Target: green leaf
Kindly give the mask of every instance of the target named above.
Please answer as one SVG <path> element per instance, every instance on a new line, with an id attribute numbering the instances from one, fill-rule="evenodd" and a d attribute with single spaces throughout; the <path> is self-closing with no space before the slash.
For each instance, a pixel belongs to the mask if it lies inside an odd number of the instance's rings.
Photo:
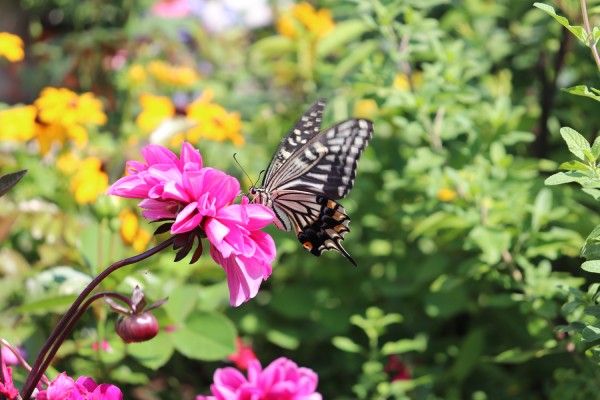
<path id="1" fill-rule="evenodd" d="M 127 347 L 127 352 L 135 358 L 145 367 L 155 370 L 167 363 L 173 354 L 174 350 L 173 340 L 170 333 L 166 333 L 161 331 L 157 336 L 149 341 L 138 343 L 129 344 Z"/>
<path id="2" fill-rule="evenodd" d="M 65 310 L 76 299 L 77 295 L 56 295 L 58 296 L 53 296 L 31 301 L 22 305 L 15 310 L 20 313 L 46 313 L 50 311 L 60 312 Z"/>
<path id="3" fill-rule="evenodd" d="M 552 208 L 552 195 L 549 189 L 545 188 L 540 191 L 536 197 L 532 214 L 532 227 L 534 231 L 538 231 L 543 225 L 545 221 L 549 215 Z"/>
<path id="4" fill-rule="evenodd" d="M 388 342 L 384 344 L 381 350 L 382 354 L 387 355 L 400 354 L 412 351 L 422 352 L 426 350 L 427 346 L 427 339 L 425 335 L 419 335 L 412 339 L 403 339 L 393 342 Z"/>
<path id="5" fill-rule="evenodd" d="M 346 45 L 355 40 L 368 30 L 369 26 L 362 20 L 355 19 L 342 22 L 336 25 L 333 31 L 332 31 L 317 44 L 317 56 L 322 58 L 337 50 L 345 47 Z"/>
<path id="6" fill-rule="evenodd" d="M 162 306 L 170 317 L 177 322 L 183 322 L 195 307 L 197 302 L 198 294 L 201 289 L 200 287 L 189 285 L 176 288 L 170 295 L 167 302 Z"/>
<path id="7" fill-rule="evenodd" d="M 545 185 L 556 185 L 574 182 L 577 181 L 577 178 L 569 175 L 563 172 L 553 174 L 544 181 Z"/>
<path id="8" fill-rule="evenodd" d="M 177 350 L 186 356 L 193 359 L 208 361 L 220 360 L 235 351 L 235 340 L 237 333 L 234 325 L 229 319 L 220 313 L 210 312 L 198 312 L 193 314 L 187 322 L 185 326 L 179 328 L 172 333 L 174 345 Z"/>
<path id="9" fill-rule="evenodd" d="M 0 197 L 5 194 L 20 181 L 27 172 L 27 170 L 24 170 L 16 172 L 7 174 L 0 177 Z"/>
<path id="10" fill-rule="evenodd" d="M 600 156 L 600 136 L 598 136 L 594 141 L 592 147 L 592 153 L 595 159 L 598 159 Z"/>
<path id="11" fill-rule="evenodd" d="M 600 200 L 600 190 L 592 188 L 582 188 L 582 191 L 587 194 L 591 196 L 596 200 Z"/>
<path id="12" fill-rule="evenodd" d="M 563 138 L 567 144 L 569 151 L 577 157 L 582 160 L 586 160 L 586 152 L 592 153 L 591 147 L 588 141 L 579 133 L 573 129 L 569 127 L 564 127 L 560 129 L 560 133 Z"/>
<path id="13" fill-rule="evenodd" d="M 361 44 L 351 50 L 348 55 L 339 62 L 334 72 L 334 76 L 341 79 L 349 72 L 358 65 L 366 59 L 368 59 L 371 53 L 375 51 L 378 46 L 378 42 L 375 40 L 369 40 L 361 42 Z"/>
<path id="14" fill-rule="evenodd" d="M 566 92 L 576 95 L 586 97 L 593 99 L 597 101 L 600 101 L 600 94 L 598 90 L 593 88 L 591 89 L 584 85 L 577 85 L 579 86 L 575 86 L 563 89 Z"/>
<path id="15" fill-rule="evenodd" d="M 552 17 L 559 23 L 567 29 L 579 39 L 583 43 L 587 46 L 586 39 L 586 34 L 584 28 L 581 26 L 574 26 L 570 24 L 567 18 L 558 15 L 553 7 L 549 5 L 542 3 L 536 3 L 532 4 L 539 9 L 545 12 Z"/>
<path id="16" fill-rule="evenodd" d="M 332 344 L 339 349 L 346 352 L 353 353 L 359 353 L 362 351 L 362 347 L 350 339 L 346 337 L 337 336 L 332 338 Z"/>
<path id="17" fill-rule="evenodd" d="M 282 331 L 273 329 L 268 331 L 266 336 L 268 340 L 280 347 L 290 350 L 294 350 L 298 348 L 300 344 L 298 338 Z"/>
<path id="18" fill-rule="evenodd" d="M 561 169 L 571 171 L 585 171 L 585 172 L 589 171 L 589 169 L 588 165 L 576 160 L 572 160 L 572 161 L 565 162 L 561 164 L 560 163 L 559 169 Z"/>
<path id="19" fill-rule="evenodd" d="M 294 42 L 290 38 L 283 36 L 278 35 L 274 36 L 267 37 L 258 41 L 252 46 L 251 51 L 252 56 L 257 58 L 270 57 L 276 56 L 279 57 L 283 54 L 291 52 L 294 50 Z"/>
<path id="20" fill-rule="evenodd" d="M 592 261 L 587 261 L 582 264 L 581 267 L 584 270 L 591 273 L 600 273 L 600 260 L 590 260 Z"/>
<path id="21" fill-rule="evenodd" d="M 586 326 L 585 327 L 581 332 L 582 337 L 584 341 L 591 342 L 600 339 L 600 327 L 597 327 L 590 325 Z"/>

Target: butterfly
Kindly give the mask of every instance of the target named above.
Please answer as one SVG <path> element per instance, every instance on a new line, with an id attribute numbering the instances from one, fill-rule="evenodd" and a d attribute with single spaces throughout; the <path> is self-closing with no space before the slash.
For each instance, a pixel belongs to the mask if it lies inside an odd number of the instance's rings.
<path id="1" fill-rule="evenodd" d="M 264 176 L 260 187 L 251 186 L 250 191 L 254 203 L 262 204 L 272 209 L 276 217 L 274 222 L 278 229 L 289 231 L 294 230 L 298 239 L 305 249 L 319 257 L 325 250 L 337 250 L 354 265 L 358 265 L 341 244 L 349 228 L 350 219 L 343 206 L 336 201 L 346 196 L 354 185 L 357 163 L 372 136 L 374 123 L 365 119 L 351 119 L 338 123 L 327 129 L 321 131 L 321 122 L 326 103 L 325 99 L 319 99 L 301 117 L 287 136 L 283 138 L 273 156 Z"/>

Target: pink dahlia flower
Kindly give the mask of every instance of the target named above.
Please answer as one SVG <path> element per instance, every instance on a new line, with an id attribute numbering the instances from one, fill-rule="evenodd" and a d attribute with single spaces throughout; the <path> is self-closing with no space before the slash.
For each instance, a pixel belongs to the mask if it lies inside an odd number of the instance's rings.
<path id="1" fill-rule="evenodd" d="M 186 16 L 190 14 L 191 8 L 189 0 L 160 0 L 153 5 L 151 10 L 154 15 L 164 18 L 181 18 Z"/>
<path id="2" fill-rule="evenodd" d="M 98 385 L 92 378 L 84 376 L 80 377 L 75 381 L 64 372 L 51 382 L 47 389 L 40 391 L 37 395 L 36 400 L 122 400 L 123 396 L 121 390 L 116 386 L 109 384 L 102 384 Z"/>
<path id="3" fill-rule="evenodd" d="M 0 372 L 3 378 L 0 382 L 0 397 L 4 397 L 8 400 L 16 400 L 19 396 L 19 392 L 15 386 L 12 377 L 12 369 L 6 365 L 5 357 L 0 357 Z M 1 348 L 4 349 L 4 347 Z"/>
<path id="4" fill-rule="evenodd" d="M 148 145 L 141 151 L 145 162 L 129 161 L 126 168 L 128 175 L 120 179 L 109 188 L 107 193 L 128 198 L 139 198 L 143 216 L 152 221 L 172 221 L 169 232 L 180 237 L 176 245 L 186 253 L 191 249 L 195 237 L 207 237 L 212 246 L 210 252 L 212 258 L 224 268 L 227 276 L 231 304 L 237 306 L 256 295 L 262 281 L 270 276 L 272 269 L 271 264 L 275 256 L 275 246 L 272 238 L 260 230 L 273 221 L 274 213 L 264 205 L 250 204 L 245 196 L 240 204 L 232 204 L 240 192 L 240 185 L 236 178 L 216 169 L 204 167 L 199 151 L 186 142 L 182 146 L 180 158 L 164 147 L 157 145 Z"/>
<path id="5" fill-rule="evenodd" d="M 317 392 L 318 377 L 315 372 L 307 368 L 299 367 L 292 361 L 283 357 L 274 361 L 263 370 L 258 360 L 252 360 L 249 365 L 247 377 L 237 370 L 231 367 L 219 369 L 214 373 L 214 382 L 211 386 L 211 396 L 198 395 L 195 400 L 317 400 L 321 400 L 322 396 Z"/>

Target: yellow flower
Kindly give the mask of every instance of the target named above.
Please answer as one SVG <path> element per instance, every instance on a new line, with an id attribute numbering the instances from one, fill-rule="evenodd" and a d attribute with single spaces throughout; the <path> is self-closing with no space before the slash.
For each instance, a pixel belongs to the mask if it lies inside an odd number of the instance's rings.
<path id="1" fill-rule="evenodd" d="M 102 125 L 106 123 L 108 117 L 104 114 L 102 103 L 91 93 L 86 93 L 79 95 L 69 89 L 61 88 L 48 87 L 43 89 L 39 97 L 34 104 L 39 108 L 39 119 L 46 124 L 57 123 L 67 126 L 76 125 Z"/>
<path id="2" fill-rule="evenodd" d="M 393 83 L 394 88 L 400 91 L 411 91 L 411 83 L 408 76 L 404 73 L 400 73 L 395 76 Z M 416 88 L 420 87 L 423 81 L 422 72 L 416 71 L 411 75 L 412 83 L 413 87 Z"/>
<path id="3" fill-rule="evenodd" d="M 185 66 L 174 66 L 162 61 L 153 61 L 148 64 L 147 69 L 150 74 L 155 79 L 162 83 L 179 87 L 188 87 L 194 85 L 200 78 L 199 74 L 192 68 Z"/>
<path id="4" fill-rule="evenodd" d="M 127 74 L 127 76 L 128 80 L 135 84 L 141 84 L 145 82 L 147 78 L 147 74 L 146 71 L 142 65 L 138 64 L 134 64 L 128 69 Z"/>
<path id="5" fill-rule="evenodd" d="M 80 163 L 80 158 L 73 152 L 69 151 L 69 152 L 64 153 L 59 156 L 56 161 L 56 166 L 59 171 L 66 175 L 71 175 L 77 170 Z"/>
<path id="6" fill-rule="evenodd" d="M 125 209 L 118 215 L 121 223 L 120 230 L 120 234 L 123 241 L 125 243 L 132 246 L 138 252 L 145 250 L 151 238 L 151 234 L 147 231 L 140 228 L 138 216 L 129 209 Z"/>
<path id="7" fill-rule="evenodd" d="M 377 114 L 378 110 L 378 106 L 374 99 L 363 99 L 356 102 L 354 108 L 354 115 L 359 118 L 364 118 L 371 119 Z"/>
<path id="8" fill-rule="evenodd" d="M 102 125 L 106 123 L 107 117 L 103 110 L 102 102 L 91 93 L 78 94 L 66 88 L 60 88 L 46 87 L 34 103 L 38 110 L 38 121 L 36 135 L 40 148 L 40 152 L 44 154 L 49 151 L 54 142 L 62 144 L 68 140 L 74 142 L 76 146 L 83 147 L 87 142 L 88 138 L 86 125 Z"/>
<path id="9" fill-rule="evenodd" d="M 24 57 L 24 47 L 23 40 L 18 36 L 10 33 L 4 32 L 0 32 L 0 57 L 5 57 L 8 61 L 12 62 L 16 62 L 21 61 Z"/>
<path id="10" fill-rule="evenodd" d="M 239 113 L 235 112 L 229 112 L 220 105 L 212 102 L 213 94 L 212 90 L 205 90 L 202 95 L 187 107 L 187 117 L 197 125 L 187 132 L 187 140 L 196 143 L 202 138 L 211 140 L 220 141 L 230 140 L 237 146 L 244 144 L 244 139 L 241 133 L 241 119 Z"/>
<path id="11" fill-rule="evenodd" d="M 70 183 L 70 189 L 75 197 L 75 201 L 79 204 L 86 204 L 95 202 L 99 195 L 103 194 L 106 190 L 108 186 L 108 176 L 102 169 L 102 163 L 100 159 L 93 157 L 88 157 L 80 162 L 76 171 L 72 177 Z"/>
<path id="12" fill-rule="evenodd" d="M 288 12 L 281 15 L 277 22 L 277 29 L 281 35 L 293 38 L 297 37 L 299 34 L 297 26 L 301 25 L 309 32 L 313 34 L 317 39 L 323 38 L 333 30 L 335 26 L 330 10 L 326 9 L 322 9 L 316 10 L 310 3 L 302 2 L 293 6 Z"/>
<path id="13" fill-rule="evenodd" d="M 36 124 L 35 122 L 37 110 L 34 106 L 18 106 L 0 111 L 0 140 L 26 141 L 32 138 L 35 134 Z"/>
<path id="14" fill-rule="evenodd" d="M 175 106 L 169 98 L 164 96 L 158 96 L 146 93 L 140 96 L 140 102 L 142 110 L 136 119 L 136 123 L 141 130 L 145 132 L 150 132 L 157 128 L 164 119 L 170 118 L 175 115 Z"/>
<path id="15" fill-rule="evenodd" d="M 453 190 L 449 188 L 441 188 L 437 193 L 437 199 L 443 202 L 451 202 L 457 197 L 457 193 Z"/>
<path id="16" fill-rule="evenodd" d="M 128 244 L 132 243 L 139 229 L 139 223 L 137 215 L 128 209 L 123 209 L 119 215 L 119 219 L 121 223 L 120 228 L 120 234 L 123 241 Z"/>

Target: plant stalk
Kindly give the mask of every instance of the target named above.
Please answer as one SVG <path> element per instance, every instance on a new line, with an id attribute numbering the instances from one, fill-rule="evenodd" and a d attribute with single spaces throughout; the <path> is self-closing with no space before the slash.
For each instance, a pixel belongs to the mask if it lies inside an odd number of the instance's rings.
<path id="1" fill-rule="evenodd" d="M 62 338 L 62 342 L 66 336 L 66 331 L 72 328 L 77 319 L 86 310 L 81 311 L 80 308 L 90 293 L 107 277 L 115 271 L 125 266 L 137 263 L 159 252 L 172 245 L 175 237 L 170 238 L 150 249 L 140 254 L 116 262 L 112 264 L 93 279 L 83 290 L 58 323 L 40 351 L 22 389 L 22 396 L 23 400 L 29 400 L 34 389 L 58 348 L 54 349 L 54 343 L 58 341 Z"/>

